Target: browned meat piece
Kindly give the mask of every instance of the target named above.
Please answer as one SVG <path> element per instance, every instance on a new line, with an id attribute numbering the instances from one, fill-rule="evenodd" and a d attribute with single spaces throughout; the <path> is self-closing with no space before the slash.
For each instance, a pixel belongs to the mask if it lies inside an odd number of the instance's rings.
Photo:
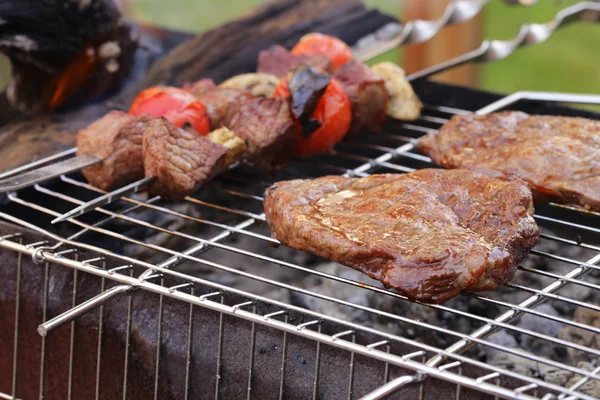
<path id="1" fill-rule="evenodd" d="M 461 115 L 453 117 L 448 123 L 444 125 L 438 134 L 430 133 L 420 140 L 418 147 L 438 164 L 448 168 L 462 168 L 475 169 L 498 175 L 517 176 L 528 182 L 532 188 L 537 201 L 542 201 L 550 199 L 565 203 L 573 203 L 600 211 L 600 122 L 582 118 L 547 116 L 530 116 L 522 112 L 509 111 L 486 115 Z"/>
<path id="2" fill-rule="evenodd" d="M 144 128 L 150 118 L 146 116 L 136 117 L 116 110 L 110 112 L 86 128 L 78 132 L 76 141 L 77 145 L 77 155 L 92 154 L 104 159 L 102 163 L 83 169 L 83 174 L 90 184 L 103 190 L 109 190 L 142 178 L 144 174 L 142 158 L 142 139 Z"/>
<path id="3" fill-rule="evenodd" d="M 311 252 L 359 270 L 409 298 L 427 302 L 441 303 L 455 296 L 461 291 L 475 291 L 492 289 L 513 278 L 518 263 L 529 249 L 538 242 L 539 230 L 534 220 L 531 193 L 524 182 L 517 180 L 510 181 L 493 178 L 468 170 L 425 169 L 406 174 L 385 174 L 359 178 L 331 176 L 310 180 L 296 180 L 280 182 L 267 189 L 264 204 L 266 216 L 273 237 L 290 247 Z"/>
<path id="4" fill-rule="evenodd" d="M 227 153 L 227 148 L 193 132 L 189 132 L 174 126 L 163 118 L 155 118 L 149 122 L 143 137 L 143 163 L 146 176 L 155 176 L 156 180 L 152 182 L 149 189 L 153 194 L 170 199 L 181 199 L 193 192 L 201 185 L 226 169 L 225 161 Z"/>
<path id="5" fill-rule="evenodd" d="M 243 90 L 216 86 L 211 79 L 203 79 L 193 84 L 184 87 L 202 102 L 206 108 L 211 124 L 213 130 L 223 126 L 223 121 L 231 104 L 244 99 L 249 99 L 255 97 L 250 93 Z"/>
<path id="6" fill-rule="evenodd" d="M 223 124 L 238 136 L 246 141 L 247 145 L 246 160 L 252 164 L 270 169 L 276 169 L 287 163 L 294 153 L 296 142 L 296 127 L 292 118 L 286 101 L 274 98 L 256 98 L 246 99 L 235 103 L 229 109 Z"/>
<path id="7" fill-rule="evenodd" d="M 209 90 L 216 88 L 217 86 L 211 78 L 205 78 L 200 80 L 193 83 L 188 83 L 182 88 L 187 91 L 196 97 L 199 97 L 204 94 Z"/>
<path id="8" fill-rule="evenodd" d="M 319 54 L 307 55 L 293 55 L 288 50 L 281 46 L 273 46 L 268 49 L 260 52 L 258 58 L 258 63 L 257 72 L 262 73 L 266 73 L 275 75 L 279 77 L 284 77 L 290 69 L 300 64 L 316 67 L 320 68 L 328 72 L 333 72 L 333 66 L 328 56 Z"/>
<path id="9" fill-rule="evenodd" d="M 343 86 L 348 96 L 351 103 L 352 115 L 352 123 L 348 134 L 375 132 L 379 131 L 385 121 L 387 108 L 388 96 L 383 78 L 369 69 L 369 67 L 362 63 L 356 60 L 352 60 L 341 66 L 336 72 L 334 76 Z"/>

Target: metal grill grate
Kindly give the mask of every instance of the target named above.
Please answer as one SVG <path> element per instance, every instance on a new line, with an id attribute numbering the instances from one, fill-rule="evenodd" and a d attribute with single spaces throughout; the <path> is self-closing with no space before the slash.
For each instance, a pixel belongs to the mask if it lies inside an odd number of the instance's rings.
<path id="1" fill-rule="evenodd" d="M 415 140 L 426 132 L 437 128 L 455 114 L 469 111 L 428 104 L 419 120 L 408 123 L 392 123 L 380 134 L 340 144 L 334 154 L 294 161 L 277 176 L 267 176 L 246 166 L 232 170 L 181 203 L 167 203 L 157 197 L 124 198 L 120 202 L 52 228 L 43 229 L 52 218 L 102 192 L 86 183 L 80 176 L 62 176 L 60 180 L 8 195 L 8 204 L 0 208 L 0 218 L 44 233 L 49 243 L 22 243 L 11 235 L 2 237 L 0 247 L 28 255 L 45 266 L 45 295 L 48 299 L 48 263 L 61 265 L 102 277 L 102 291 L 105 279 L 120 283 L 104 292 L 103 299 L 124 293 L 132 287 L 160 294 L 158 344 L 161 340 L 164 296 L 219 312 L 221 330 L 225 314 L 252 322 L 250 357 L 248 367 L 248 397 L 252 390 L 255 327 L 260 324 L 283 332 L 284 351 L 279 394 L 283 398 L 286 335 L 297 335 L 317 342 L 312 397 L 318 398 L 321 344 L 350 351 L 347 399 L 353 397 L 354 354 L 385 362 L 384 384 L 365 398 L 380 398 L 412 383 L 421 384 L 420 397 L 425 398 L 427 378 L 444 380 L 456 384 L 456 398 L 460 398 L 464 387 L 504 398 L 595 398 L 580 389 L 600 381 L 600 366 L 592 370 L 535 351 L 533 347 L 524 349 L 489 338 L 493 333 L 503 331 L 526 338 L 523 343 L 559 348 L 574 355 L 570 359 L 600 360 L 600 350 L 594 342 L 588 343 L 546 333 L 534 321 L 545 321 L 592 335 L 600 333 L 600 326 L 578 318 L 578 309 L 599 313 L 600 305 L 591 302 L 583 293 L 600 291 L 598 272 L 600 261 L 600 213 L 557 204 L 537 207 L 535 217 L 542 230 L 540 245 L 525 259 L 514 280 L 496 292 L 463 295 L 443 305 L 417 304 L 364 278 L 309 266 L 303 255 L 285 248 L 272 249 L 277 242 L 269 237 L 262 208 L 262 192 L 275 180 L 336 174 L 356 176 L 387 172 L 400 173 L 433 166 L 429 158 L 414 151 Z M 491 353 L 538 366 L 539 370 L 563 372 L 572 378 L 568 385 L 554 383 L 540 374 L 526 374 L 508 364 L 490 364 L 485 359 Z M 327 309 L 360 312 L 364 319 L 382 321 L 375 327 L 352 321 L 328 313 Z M 393 301 L 395 311 L 354 300 L 364 292 Z M 403 314 L 403 306 L 416 308 L 414 315 L 433 311 L 439 315 L 435 323 Z M 75 249 L 91 250 L 102 257 L 79 261 L 68 254 Z M 39 327 L 42 334 L 72 318 L 67 314 Z M 321 303 L 311 311 L 289 303 L 290 296 L 301 296 L 304 304 Z M 563 315 L 554 314 L 539 306 L 545 302 L 570 311 Z M 350 288 L 337 296 L 323 289 L 327 284 Z M 333 322 L 345 328 L 333 333 L 321 329 L 325 322 Z M 389 366 L 397 366 L 409 371 L 391 380 Z M 307 317 L 300 324 L 287 320 L 291 311 Z M 401 326 L 402 335 L 384 329 L 386 323 Z M 126 339 L 129 344 L 132 302 L 130 297 Z M 125 354 L 124 389 L 126 393 L 129 353 Z M 266 315 L 257 310 L 257 304 L 269 304 L 271 311 Z M 133 265 L 146 270 L 140 277 L 133 277 Z M 395 352 L 398 344 L 414 350 L 404 354 Z M 155 392 L 162 371 L 156 361 Z M 533 324 L 518 324 L 520 315 L 529 317 Z M 368 342 L 360 341 L 364 333 L 380 339 Z M 193 337 L 191 310 L 187 341 Z M 463 374 L 464 369 L 478 370 L 476 375 Z M 161 359 L 161 346 L 157 346 L 156 360 Z M 189 351 L 185 382 L 189 379 Z M 219 396 L 218 372 L 215 397 Z M 75 314 L 87 311 L 80 305 Z M 434 340 L 421 337 L 429 332 Z M 18 355 L 15 351 L 15 380 Z M 100 365 L 98 360 L 97 379 L 99 383 Z M 7 394 L 0 394 L 0 398 L 13 398 Z M 72 376 L 72 351 L 69 366 Z M 17 300 L 16 319 L 20 317 Z M 103 350 L 99 339 L 98 354 Z"/>

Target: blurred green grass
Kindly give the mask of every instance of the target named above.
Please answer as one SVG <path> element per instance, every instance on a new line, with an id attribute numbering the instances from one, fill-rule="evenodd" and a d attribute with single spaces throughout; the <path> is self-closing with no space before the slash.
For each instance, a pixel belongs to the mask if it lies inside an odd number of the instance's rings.
<path id="1" fill-rule="evenodd" d="M 600 93 L 600 25 L 577 23 L 562 30 L 546 42 L 527 49 L 519 50 L 506 59 L 481 66 L 479 88 L 508 93 L 522 90 L 541 90 L 586 93 Z M 167 2 L 163 0 L 132 0 L 132 17 L 147 22 L 162 26 L 194 32 L 200 32 L 242 15 L 267 0 L 222 0 L 218 1 L 174 0 Z M 539 0 L 537 4 L 531 7 L 510 6 L 499 0 L 492 0 L 485 8 L 483 13 L 484 37 L 492 39 L 508 39 L 514 37 L 524 22 L 548 22 L 561 9 L 577 2 L 577 0 Z M 401 15 L 401 0 L 365 0 L 366 4 L 396 16 Z M 0 87 L 6 80 L 8 68 L 0 62 Z M 399 52 L 390 52 L 377 59 L 399 60 Z"/>
<path id="2" fill-rule="evenodd" d="M 586 93 L 600 93 L 600 25 L 577 23 L 562 30 L 546 42 L 527 49 L 518 50 L 508 58 L 497 62 L 481 66 L 479 87 L 489 90 L 508 93 L 523 90 L 541 90 Z M 222 0 L 218 2 L 200 2 L 192 0 L 175 0 L 166 8 L 162 0 L 136 0 L 133 9 L 135 17 L 169 27 L 197 31 L 205 30 L 243 14 L 257 5 L 262 4 L 266 0 L 246 0 L 242 2 L 231 0 Z M 548 22 L 561 9 L 578 2 L 575 0 L 539 0 L 537 4 L 531 7 L 510 6 L 499 0 L 494 0 L 485 7 L 483 14 L 484 38 L 495 39 L 509 39 L 515 36 L 523 23 L 534 22 Z M 366 4 L 392 15 L 401 15 L 401 0 L 366 0 Z M 399 60 L 399 52 L 391 52 L 377 59 Z"/>

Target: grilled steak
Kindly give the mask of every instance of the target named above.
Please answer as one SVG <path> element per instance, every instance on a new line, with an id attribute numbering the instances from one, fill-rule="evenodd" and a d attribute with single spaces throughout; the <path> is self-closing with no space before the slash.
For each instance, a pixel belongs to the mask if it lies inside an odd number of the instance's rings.
<path id="1" fill-rule="evenodd" d="M 275 75 L 279 77 L 284 77 L 290 69 L 300 64 L 316 67 L 320 68 L 328 72 L 333 72 L 333 67 L 328 56 L 320 54 L 302 55 L 293 55 L 288 50 L 281 46 L 273 46 L 268 49 L 260 52 L 258 58 L 257 72 L 262 73 L 266 73 Z"/>
<path id="2" fill-rule="evenodd" d="M 238 136 L 246 141 L 247 145 L 246 160 L 252 164 L 270 169 L 276 169 L 289 161 L 294 151 L 296 143 L 296 127 L 292 118 L 286 101 L 274 98 L 255 98 L 251 99 L 245 99 L 235 103 L 229 107 L 224 125 L 231 130 Z"/>
<path id="3" fill-rule="evenodd" d="M 77 155 L 91 154 L 103 159 L 102 163 L 83 169 L 83 174 L 90 184 L 105 191 L 144 177 L 142 157 L 142 138 L 144 130 L 150 117 L 145 116 L 135 117 L 116 110 L 108 113 L 102 118 L 96 121 L 85 129 L 78 132 L 76 141 L 77 145 Z"/>
<path id="4" fill-rule="evenodd" d="M 348 134 L 355 134 L 361 132 L 378 132 L 385 121 L 388 97 L 383 78 L 372 71 L 364 64 L 356 60 L 351 60 L 339 68 L 336 72 L 334 76 L 343 86 L 348 96 L 351 103 L 352 115 L 352 123 Z"/>
<path id="5" fill-rule="evenodd" d="M 223 127 L 223 121 L 231 104 L 244 99 L 249 99 L 255 97 L 250 93 L 244 90 L 229 88 L 223 88 L 215 85 L 211 79 L 203 79 L 193 84 L 184 87 L 203 103 L 205 107 L 211 123 L 211 128 L 215 129 Z"/>
<path id="6" fill-rule="evenodd" d="M 143 137 L 143 164 L 146 176 L 153 176 L 157 178 L 150 186 L 150 191 L 154 194 L 170 199 L 180 199 L 195 191 L 201 185 L 225 169 L 226 165 L 227 148 L 193 132 L 189 132 L 174 126 L 164 118 L 155 118 L 149 122 Z"/>
<path id="7" fill-rule="evenodd" d="M 266 191 L 264 204 L 266 216 L 273 237 L 290 247 L 311 252 L 359 270 L 411 299 L 429 302 L 441 303 L 457 295 L 461 290 L 472 291 L 492 289 L 513 278 L 518 263 L 527 251 L 537 243 L 539 231 L 534 219 L 531 193 L 524 182 L 517 180 L 509 181 L 490 177 L 468 170 L 425 169 L 406 174 L 385 174 L 359 178 L 329 176 L 311 180 L 295 180 L 276 183 Z"/>
<path id="8" fill-rule="evenodd" d="M 573 203 L 600 211 L 600 122 L 582 118 L 547 116 L 530 116 L 522 112 L 509 111 L 486 115 L 461 115 L 453 117 L 448 123 L 444 125 L 438 134 L 430 133 L 420 140 L 418 147 L 438 164 L 448 168 L 463 168 L 476 169 L 493 174 L 508 176 L 518 176 L 530 184 L 537 200 L 542 201 L 550 199 L 566 203 Z"/>

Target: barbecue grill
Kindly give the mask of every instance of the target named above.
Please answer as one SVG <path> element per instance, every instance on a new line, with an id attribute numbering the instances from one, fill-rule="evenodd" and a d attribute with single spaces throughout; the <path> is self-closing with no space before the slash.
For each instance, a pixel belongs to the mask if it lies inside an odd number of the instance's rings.
<path id="1" fill-rule="evenodd" d="M 77 174 L 66 175 L 8 194 L 0 206 L 1 278 L 11 293 L 2 293 L 0 313 L 5 326 L 0 331 L 0 398 L 156 398 L 307 398 L 322 399 L 437 398 L 591 399 L 600 397 L 600 347 L 595 337 L 600 331 L 600 213 L 553 203 L 536 207 L 536 220 L 541 229 L 541 242 L 522 263 L 514 280 L 496 291 L 462 295 L 443 305 L 416 304 L 354 271 L 284 247 L 269 236 L 262 210 L 263 190 L 277 180 L 337 174 L 360 177 L 375 173 L 403 173 L 435 165 L 413 148 L 417 138 L 445 123 L 453 115 L 473 112 L 486 113 L 508 108 L 532 113 L 597 117 L 593 112 L 563 107 L 561 103 L 600 103 L 598 96 L 526 92 L 505 96 L 421 80 L 414 88 L 425 104 L 421 118 L 410 122 L 390 121 L 379 134 L 340 143 L 334 153 L 295 161 L 274 177 L 247 166 L 233 169 L 182 202 L 172 203 L 139 193 L 57 226 L 49 222 L 75 206 L 103 194 Z M 53 162 L 72 155 L 67 152 L 34 165 Z M 534 36 L 521 34 L 521 44 Z"/>

